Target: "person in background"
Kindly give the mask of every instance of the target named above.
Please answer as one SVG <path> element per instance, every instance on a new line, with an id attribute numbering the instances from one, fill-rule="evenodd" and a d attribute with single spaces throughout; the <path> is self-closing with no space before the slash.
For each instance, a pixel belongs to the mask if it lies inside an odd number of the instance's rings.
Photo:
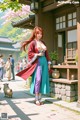
<path id="1" fill-rule="evenodd" d="M 10 58 L 8 58 L 6 64 L 5 64 L 6 76 L 8 79 L 9 82 L 11 79 L 11 65 Z"/>
<path id="2" fill-rule="evenodd" d="M 0 80 L 1 82 L 3 78 L 4 68 L 4 63 L 3 56 L 4 55 L 0 54 Z"/>
<path id="3" fill-rule="evenodd" d="M 16 68 L 17 74 L 20 70 L 20 66 L 19 61 L 16 66 Z"/>
<path id="4" fill-rule="evenodd" d="M 11 70 L 12 76 L 12 80 L 15 80 L 14 67 L 14 59 L 12 55 L 13 54 L 9 54 L 11 65 Z"/>
<path id="5" fill-rule="evenodd" d="M 23 69 L 25 69 L 27 65 L 27 60 L 24 60 L 23 63 Z"/>
<path id="6" fill-rule="evenodd" d="M 25 62 L 26 61 L 27 63 L 27 59 L 26 56 L 25 56 L 22 61 Z"/>
<path id="7" fill-rule="evenodd" d="M 23 63 L 21 59 L 19 63 L 20 67 L 20 71 L 24 70 L 23 69 Z"/>
<path id="8" fill-rule="evenodd" d="M 31 94 L 35 94 L 35 104 L 37 105 L 41 105 L 44 103 L 41 100 L 41 94 L 49 94 L 50 90 L 49 85 L 49 71 L 51 62 L 50 61 L 48 54 L 47 48 L 45 44 L 42 40 L 43 35 L 43 31 L 41 27 L 35 27 L 33 31 L 32 35 L 30 39 L 25 41 L 22 45 L 22 49 L 25 50 L 26 45 L 30 44 L 29 45 L 28 50 L 28 62 L 30 62 L 26 64 L 28 64 L 26 69 L 25 69 L 17 74 L 17 76 L 19 76 L 26 80 L 31 74 L 32 76 L 32 81 L 30 90 Z"/>

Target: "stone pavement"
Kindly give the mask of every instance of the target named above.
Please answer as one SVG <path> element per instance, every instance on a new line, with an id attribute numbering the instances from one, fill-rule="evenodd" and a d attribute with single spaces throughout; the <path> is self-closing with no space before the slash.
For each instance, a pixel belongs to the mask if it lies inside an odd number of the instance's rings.
<path id="1" fill-rule="evenodd" d="M 43 96 L 43 100 L 45 104 L 40 106 L 36 106 L 34 103 L 34 96 L 30 95 L 29 91 L 30 90 L 26 89 L 26 81 L 22 80 L 21 79 L 21 78 L 16 77 L 16 80 L 15 80 L 8 82 L 6 79 L 2 82 L 0 82 L 1 89 L 0 96 L 0 114 L 3 113 L 7 113 L 8 115 L 8 120 L 38 120 L 36 119 L 41 120 L 73 120 L 77 119 L 75 120 L 80 120 L 80 108 L 77 108 L 76 106 L 77 102 L 69 103 L 62 101 L 51 98 L 52 97 Z M 9 87 L 12 88 L 13 92 L 13 96 L 12 98 L 8 98 L 4 97 L 3 86 L 4 83 L 9 83 Z M 78 112 L 71 111 L 73 110 L 78 111 Z M 68 109 L 65 108 L 67 107 Z M 70 110 L 71 108 L 72 110 Z M 63 106 L 65 107 L 62 107 Z"/>

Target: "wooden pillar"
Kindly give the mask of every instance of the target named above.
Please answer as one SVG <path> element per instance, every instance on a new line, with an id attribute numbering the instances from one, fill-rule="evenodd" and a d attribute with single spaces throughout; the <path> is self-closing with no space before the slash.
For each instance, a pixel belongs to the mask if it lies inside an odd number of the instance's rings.
<path id="1" fill-rule="evenodd" d="M 77 106 L 80 107 L 80 6 L 77 6 L 77 41 L 78 45 L 77 43 L 78 47 L 78 99 Z"/>
<path id="2" fill-rule="evenodd" d="M 35 15 L 35 26 L 39 26 L 42 27 L 42 22 L 43 24 L 42 20 L 43 18 L 42 15 L 43 17 L 41 6 L 41 2 L 39 2 L 39 9 L 37 13 Z"/>

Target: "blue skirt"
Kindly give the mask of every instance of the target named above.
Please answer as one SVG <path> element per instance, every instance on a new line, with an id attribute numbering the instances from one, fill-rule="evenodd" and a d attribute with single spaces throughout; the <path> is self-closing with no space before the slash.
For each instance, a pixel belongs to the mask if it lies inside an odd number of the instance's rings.
<path id="1" fill-rule="evenodd" d="M 49 75 L 48 68 L 48 64 L 47 60 L 45 56 L 40 56 L 42 57 L 39 57 L 37 66 L 32 76 L 32 80 L 30 92 L 31 93 L 33 94 L 36 93 L 48 94 L 50 92 L 49 81 Z"/>

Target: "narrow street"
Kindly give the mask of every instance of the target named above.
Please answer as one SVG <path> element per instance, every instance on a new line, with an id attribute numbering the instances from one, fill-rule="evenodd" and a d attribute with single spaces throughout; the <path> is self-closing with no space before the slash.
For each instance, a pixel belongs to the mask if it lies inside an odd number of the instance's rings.
<path id="1" fill-rule="evenodd" d="M 3 113 L 7 113 L 8 117 L 8 120 L 38 120 L 36 119 L 41 120 L 73 120 L 77 119 L 75 120 L 80 120 L 80 113 L 71 111 L 71 110 L 55 105 L 55 104 L 48 101 L 49 99 L 53 99 L 48 97 L 43 96 L 44 105 L 38 106 L 37 107 L 34 103 L 34 96 L 33 96 L 27 93 L 30 91 L 26 89 L 26 81 L 20 80 L 20 78 L 16 78 L 15 82 L 14 80 L 9 82 L 5 80 L 2 82 L 0 82 L 1 89 L 0 96 L 0 114 Z M 5 83 L 9 83 L 9 87 L 13 90 L 13 97 L 11 98 L 4 97 L 3 86 L 4 86 L 3 84 Z"/>

